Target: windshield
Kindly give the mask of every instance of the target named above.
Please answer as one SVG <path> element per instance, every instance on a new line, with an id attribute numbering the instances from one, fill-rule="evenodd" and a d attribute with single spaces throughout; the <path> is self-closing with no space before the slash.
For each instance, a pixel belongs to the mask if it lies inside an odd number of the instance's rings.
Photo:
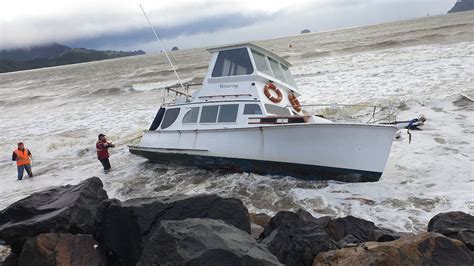
<path id="1" fill-rule="evenodd" d="M 290 72 L 288 67 L 280 63 L 276 60 L 267 56 L 266 55 L 255 50 L 251 49 L 252 54 L 254 59 L 257 70 L 272 77 L 273 77 L 290 85 L 296 87 L 296 84 Z"/>

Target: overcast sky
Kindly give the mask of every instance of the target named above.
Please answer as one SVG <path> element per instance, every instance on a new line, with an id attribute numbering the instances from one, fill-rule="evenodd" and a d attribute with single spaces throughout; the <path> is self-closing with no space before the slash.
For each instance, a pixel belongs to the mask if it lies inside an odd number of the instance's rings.
<path id="1" fill-rule="evenodd" d="M 141 3 L 168 48 L 175 46 L 186 48 L 210 46 L 226 43 L 265 39 L 298 34 L 303 29 L 309 29 L 314 32 L 386 22 L 433 15 L 445 14 L 457 0 L 315 0 L 311 1 L 291 0 L 253 0 L 249 1 L 215 0 L 188 1 L 176 0 L 124 0 L 120 1 L 102 0 L 39 0 L 33 1 L 11 0 L 0 0 L 0 49 L 6 49 L 31 46 L 54 42 L 72 46 L 99 49 L 132 50 L 141 49 L 148 52 L 159 51 L 159 46 L 154 40 L 154 36 L 138 6 Z"/>

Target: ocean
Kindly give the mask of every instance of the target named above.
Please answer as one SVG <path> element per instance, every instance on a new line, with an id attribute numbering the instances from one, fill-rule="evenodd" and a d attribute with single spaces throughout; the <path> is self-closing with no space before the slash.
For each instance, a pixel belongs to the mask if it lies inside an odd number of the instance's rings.
<path id="1" fill-rule="evenodd" d="M 408 120 L 423 114 L 427 120 L 421 131 L 412 131 L 412 140 L 410 144 L 406 130 L 400 131 L 400 137 L 394 141 L 386 169 L 380 181 L 373 183 L 308 182 L 288 177 L 264 176 L 247 173 L 235 173 L 222 170 L 206 170 L 170 164 L 156 164 L 130 154 L 126 145 L 138 143 L 141 132 L 148 128 L 164 98 L 170 100 L 174 97 L 161 89 L 177 81 L 163 54 L 154 54 L 11 73 L 0 74 L 0 198 L 0 209 L 34 192 L 52 186 L 77 183 L 91 176 L 100 176 L 110 196 L 121 199 L 178 194 L 216 193 L 222 196 L 240 198 L 251 212 L 263 212 L 271 215 L 281 210 L 306 209 L 316 216 L 354 216 L 373 221 L 379 226 L 406 232 L 424 230 L 430 218 L 439 212 L 460 211 L 474 213 L 474 11 L 384 24 L 294 36 L 253 42 L 284 57 L 293 64 L 291 70 L 302 93 L 302 104 L 327 104 L 331 103 L 386 106 L 385 113 L 392 113 L 399 120 Z M 206 73 L 210 55 L 204 48 L 171 52 L 181 76 L 185 81 L 199 81 Z M 35 177 L 16 182 L 16 168 L 10 157 L 18 141 L 23 141 L 33 154 L 33 170 Z M 348 107 L 335 112 L 323 106 L 309 110 L 330 116 L 339 121 L 365 122 L 372 108 Z M 104 133 L 118 146 L 111 151 L 112 172 L 104 174 L 95 154 L 95 142 L 99 133 Z"/>

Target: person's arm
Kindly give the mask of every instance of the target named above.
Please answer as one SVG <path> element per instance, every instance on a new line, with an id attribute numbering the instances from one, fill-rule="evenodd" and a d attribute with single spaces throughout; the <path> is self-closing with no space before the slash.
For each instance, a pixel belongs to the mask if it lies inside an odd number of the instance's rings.
<path id="1" fill-rule="evenodd" d="M 15 152 L 13 152 L 12 157 L 12 161 L 17 161 L 18 156 L 17 155 Z"/>
<path id="2" fill-rule="evenodd" d="M 32 155 L 32 154 L 28 148 L 28 155 L 31 159 Z"/>
<path id="3" fill-rule="evenodd" d="M 115 147 L 115 145 L 113 143 L 109 142 L 107 143 L 108 147 Z"/>

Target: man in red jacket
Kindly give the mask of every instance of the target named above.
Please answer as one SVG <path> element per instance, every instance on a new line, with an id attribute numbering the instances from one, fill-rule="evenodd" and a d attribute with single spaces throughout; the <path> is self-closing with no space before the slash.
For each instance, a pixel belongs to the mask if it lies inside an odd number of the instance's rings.
<path id="1" fill-rule="evenodd" d="M 107 142 L 106 137 L 103 133 L 98 135 L 98 140 L 96 144 L 97 155 L 98 159 L 104 167 L 104 171 L 107 172 L 110 170 L 111 166 L 109 161 L 109 157 L 108 148 L 115 147 L 115 145 L 110 142 Z"/>

